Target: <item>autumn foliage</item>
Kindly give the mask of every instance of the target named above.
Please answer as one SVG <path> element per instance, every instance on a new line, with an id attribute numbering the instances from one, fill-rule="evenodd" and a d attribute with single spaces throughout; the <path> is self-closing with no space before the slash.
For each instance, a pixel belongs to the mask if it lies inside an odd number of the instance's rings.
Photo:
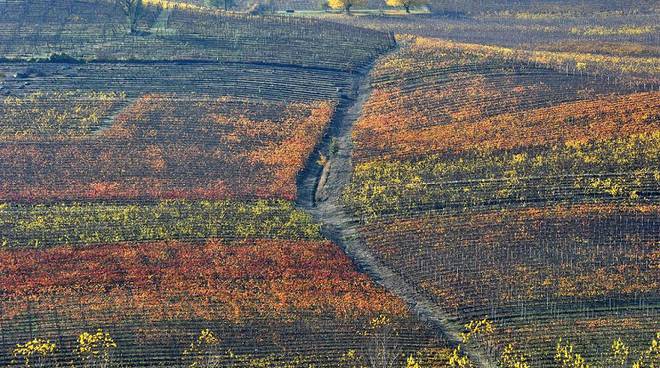
<path id="1" fill-rule="evenodd" d="M 346 348 L 362 349 L 372 338 L 363 332 L 373 316 L 386 316 L 397 333 L 391 335 L 392 341 L 409 352 L 431 343 L 432 335 L 409 314 L 405 304 L 361 274 L 335 244 L 327 241 L 305 241 L 249 239 L 230 243 L 214 240 L 190 242 L 181 241 L 107 244 L 94 247 L 61 246 L 47 249 L 26 249 L 0 250 L 0 303 L 3 347 L 29 340 L 29 334 L 42 336 L 57 343 L 57 349 L 45 358 L 68 362 L 77 367 L 110 362 L 119 365 L 154 365 L 161 361 L 170 367 L 182 361 L 188 366 L 195 362 L 207 362 L 209 356 L 237 367 L 249 363 L 264 367 L 305 366 L 332 366 Z M 204 334 L 214 346 L 202 346 L 197 338 L 201 330 L 213 329 L 213 340 L 209 333 Z M 7 362 L 7 354 L 0 352 L 0 361 Z"/>
<path id="2" fill-rule="evenodd" d="M 28 205 L 16 204 L 0 204 L 0 247 L 13 248 L 28 247 L 37 248 L 61 245 L 92 246 L 105 243 L 134 242 L 144 241 L 220 239 L 231 241 L 238 239 L 257 238 L 300 240 L 321 240 L 320 227 L 309 214 L 295 208 L 291 202 L 278 200 L 274 201 L 261 200 L 252 202 L 167 200 L 155 203 L 63 203 Z"/>
<path id="3" fill-rule="evenodd" d="M 405 307 L 401 302 L 373 284 L 365 275 L 356 272 L 350 260 L 331 242 L 271 240 L 248 240 L 233 244 L 211 241 L 201 243 L 167 242 L 132 244 L 119 244 L 85 248 L 66 246 L 43 250 L 0 250 L 0 292 L 7 303 L 3 303 L 3 317 L 10 318 L 27 312 L 27 301 L 41 301 L 38 308 L 57 311 L 68 319 L 76 319 L 77 309 L 66 307 L 81 302 L 90 311 L 102 311 L 118 320 L 138 315 L 153 320 L 174 319 L 223 319 L 236 323 L 258 318 L 290 319 L 301 313 L 332 316 L 336 318 L 356 318 L 374 313 L 405 315 Z"/>
<path id="4" fill-rule="evenodd" d="M 137 100 L 118 115 L 109 129 L 73 139 L 39 137 L 35 143 L 0 141 L 0 199 L 28 201 L 62 199 L 132 199 L 195 198 L 218 199 L 232 197 L 271 197 L 294 199 L 296 192 L 296 176 L 326 128 L 334 109 L 332 103 L 294 104 L 258 102 L 236 99 L 165 95 L 146 95 Z M 35 108 L 28 104 L 25 108 Z"/>
<path id="5" fill-rule="evenodd" d="M 437 115 L 420 112 L 410 112 L 399 91 L 379 91 L 372 96 L 370 103 L 374 104 L 373 113 L 362 118 L 359 122 L 355 137 L 359 144 L 355 157 L 360 160 L 366 160 L 371 157 L 379 157 L 388 159 L 412 157 L 431 153 L 457 153 L 473 150 L 506 150 L 544 146 L 569 141 L 579 141 L 583 142 L 657 131 L 660 127 L 660 92 L 640 93 L 561 103 L 553 106 L 487 116 L 487 111 L 481 111 L 477 108 L 473 109 L 467 103 L 465 114 L 460 111 L 447 111 L 447 115 Z M 416 94 L 412 97 L 431 104 L 440 96 L 428 93 L 423 95 Z M 381 104 L 391 104 L 393 111 L 384 114 L 376 113 Z M 512 94 L 525 93 L 525 87 L 520 87 L 520 92 L 513 90 Z"/>
<path id="6" fill-rule="evenodd" d="M 45 137 L 52 139 L 68 137 L 78 137 L 90 134 L 102 127 L 103 119 L 124 102 L 127 97 L 121 93 L 86 92 L 74 91 L 62 91 L 60 92 L 35 92 L 23 97 L 5 97 L 0 100 L 0 138 L 4 140 L 38 140 Z"/>
<path id="7" fill-rule="evenodd" d="M 586 73 L 598 68 L 637 68 L 638 72 L 646 68 L 616 58 L 536 52 L 402 36 L 400 49 L 380 59 L 371 74 L 373 90 L 352 135 L 355 142 L 353 176 L 343 195 L 344 206 L 360 220 L 362 240 L 387 265 L 447 313 L 460 321 L 484 321 L 484 315 L 499 325 L 475 347 L 496 358 L 495 348 L 512 345 L 503 356 L 510 367 L 552 366 L 556 337 L 567 336 L 581 353 L 580 360 L 563 344 L 556 362 L 597 361 L 613 336 L 622 336 L 640 352 L 658 330 L 657 269 L 660 216 L 657 204 L 660 182 L 660 94 L 654 91 L 640 92 Z M 465 354 L 457 348 L 450 357 L 450 367 L 471 366 Z M 577 61 L 584 64 L 578 72 L 561 72 L 560 66 Z"/>
<path id="8" fill-rule="evenodd" d="M 432 300 L 449 313 L 466 320 L 489 316 L 496 319 L 503 328 L 497 330 L 490 344 L 516 342 L 531 354 L 530 366 L 544 366 L 542 362 L 550 353 L 555 336 L 571 336 L 590 358 L 598 357 L 598 352 L 590 349 L 594 343 L 605 345 L 612 335 L 625 336 L 637 349 L 658 329 L 658 321 L 643 309 L 636 309 L 631 303 L 654 308 L 654 297 L 660 289 L 654 265 L 660 255 L 657 248 L 660 213 L 657 205 L 637 205 L 592 204 L 571 206 L 563 205 L 517 209 L 500 209 L 442 212 L 403 217 L 385 218 L 362 228 L 363 239 L 385 264 L 400 271 L 409 283 L 416 285 Z M 599 313 L 585 313 L 575 306 L 597 309 Z"/>

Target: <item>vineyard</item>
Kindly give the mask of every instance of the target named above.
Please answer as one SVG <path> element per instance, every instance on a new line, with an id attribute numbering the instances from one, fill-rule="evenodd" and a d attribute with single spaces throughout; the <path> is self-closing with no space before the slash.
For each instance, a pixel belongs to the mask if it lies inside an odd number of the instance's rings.
<path id="1" fill-rule="evenodd" d="M 554 350 L 557 339 L 571 340 L 571 347 L 590 364 L 605 364 L 613 337 L 622 339 L 632 351 L 643 352 L 658 331 L 659 289 L 657 274 L 660 178 L 657 164 L 660 160 L 660 94 L 605 83 L 596 76 L 563 74 L 541 65 L 505 58 L 499 53 L 485 53 L 483 48 L 421 38 L 404 38 L 400 50 L 382 59 L 371 71 L 373 91 L 353 132 L 355 166 L 351 182 L 341 198 L 346 208 L 360 220 L 361 240 L 382 262 L 452 317 L 454 324 L 474 328 L 481 337 L 476 342 L 464 337 L 466 346 L 484 351 L 495 359 L 518 350 L 533 367 L 550 367 L 557 358 Z M 480 329 L 472 321 L 496 325 Z"/>
<path id="2" fill-rule="evenodd" d="M 234 368 L 652 368 L 660 365 L 660 280 L 658 273 L 660 230 L 660 99 L 657 6 L 650 1 L 617 1 L 436 0 L 407 4 L 368 0 L 321 12 L 326 4 L 293 0 L 227 2 L 199 0 L 0 0 L 0 366 L 19 368 L 132 368 L 145 367 Z"/>
<path id="3" fill-rule="evenodd" d="M 6 298 L 2 305 L 2 350 L 9 351 L 15 341 L 26 341 L 36 334 L 57 344 L 58 350 L 46 357 L 49 364 L 76 362 L 79 358 L 73 353 L 78 333 L 100 329 L 109 333 L 119 348 L 112 360 L 117 364 L 140 366 L 172 365 L 187 358 L 182 354 L 203 328 L 212 330 L 219 340 L 212 348 L 221 353 L 228 351 L 244 359 L 281 361 L 299 359 L 310 364 L 333 366 L 346 350 L 367 344 L 371 316 L 385 314 L 401 333 L 396 335 L 394 343 L 404 345 L 408 351 L 426 347 L 432 336 L 409 317 L 402 303 L 371 283 L 365 276 L 354 271 L 350 261 L 330 242 L 275 240 L 262 239 L 226 243 L 217 239 L 199 243 L 164 242 L 108 244 L 81 248 L 66 246 L 48 249 L 1 250 L 2 269 L 1 287 Z"/>
<path id="4" fill-rule="evenodd" d="M 15 201 L 97 199 L 113 199 L 205 198 L 214 199 L 261 197 L 291 199 L 295 197 L 295 180 L 307 157 L 327 127 L 333 110 L 333 103 L 319 102 L 310 104 L 294 103 L 287 104 L 258 102 L 222 97 L 216 98 L 154 94 L 145 94 L 117 113 L 109 127 L 101 127 L 73 139 L 65 134 L 28 134 L 12 124 L 21 124 L 20 114 L 50 113 L 50 108 L 31 103 L 32 96 L 21 99 L 7 98 L 4 105 L 13 110 L 30 109 L 17 113 L 17 120 L 7 120 L 8 129 L 15 130 L 17 138 L 0 142 L 2 188 L 0 198 Z M 81 130 L 85 119 L 61 111 L 61 119 L 52 121 L 69 129 Z M 40 129 L 46 132 L 58 129 L 47 126 Z M 102 115 L 96 118 L 101 120 L 107 117 Z"/>
<path id="5" fill-rule="evenodd" d="M 342 71 L 300 68 L 293 66 L 226 64 L 207 62 L 197 62 L 193 64 L 182 62 L 163 62 L 143 64 L 135 64 L 115 62 L 105 63 L 72 64 L 58 63 L 42 63 L 34 64 L 18 62 L 0 64 L 0 73 L 5 76 L 0 91 L 15 97 L 27 97 L 32 94 L 56 93 L 60 94 L 66 91 L 66 97 L 71 100 L 93 98 L 94 94 L 105 93 L 125 94 L 129 99 L 149 93 L 172 94 L 191 94 L 214 97 L 229 96 L 246 99 L 273 102 L 312 102 L 322 100 L 336 100 L 351 89 L 351 73 Z M 318 88 L 312 92 L 307 88 L 312 83 Z"/>
<path id="6" fill-rule="evenodd" d="M 81 94 L 73 91 L 65 92 L 37 92 L 21 98 L 8 97 L 2 100 L 1 111 L 4 123 L 0 135 L 3 140 L 49 136 L 58 136 L 73 137 L 87 135 L 100 128 L 103 118 L 119 106 L 125 98 L 123 94 L 111 93 L 87 93 Z"/>
<path id="7" fill-rule="evenodd" d="M 400 36 L 409 35 L 434 38 L 434 43 L 444 43 L 447 50 L 453 44 L 457 50 L 494 54 L 510 59 L 545 66 L 562 73 L 598 75 L 609 83 L 629 88 L 633 85 L 639 89 L 658 84 L 659 55 L 657 18 L 658 10 L 656 5 L 646 1 L 625 2 L 617 1 L 526 1 L 506 0 L 482 1 L 476 0 L 458 1 L 430 0 L 432 14 L 409 17 L 383 17 L 375 16 L 345 17 L 335 16 L 332 20 L 344 24 L 395 33 Z"/>
<path id="8" fill-rule="evenodd" d="M 393 41 L 389 35 L 379 32 L 317 20 L 280 17 L 252 17 L 247 15 L 213 14 L 182 9 L 161 9 L 155 6 L 147 6 L 137 25 L 139 34 L 129 34 L 124 17 L 109 0 L 60 1 L 57 6 L 49 6 L 47 1 L 34 1 L 11 0 L 0 3 L 0 12 L 4 15 L 0 22 L 0 57 L 9 60 L 46 59 L 63 55 L 84 61 L 211 61 L 290 65 L 346 71 L 365 66 L 374 57 L 391 47 Z"/>
<path id="9" fill-rule="evenodd" d="M 486 317 L 497 322 L 497 329 L 488 342 L 496 347 L 511 343 L 526 353 L 535 366 L 551 366 L 556 338 L 563 337 L 570 340 L 587 360 L 598 363 L 605 354 L 613 336 L 623 339 L 637 349 L 643 348 L 658 330 L 658 281 L 653 275 L 657 253 L 658 206 L 608 205 L 562 205 L 504 210 L 483 210 L 470 213 L 433 213 L 385 220 L 369 224 L 363 231 L 365 240 L 388 263 L 433 300 L 456 316 L 457 322 L 476 320 Z"/>
<path id="10" fill-rule="evenodd" d="M 113 1 L 0 1 L 0 43 L 0 297 L 0 365 L 16 367 L 250 367 L 335 366 L 382 358 L 400 362 L 414 355 L 419 361 L 444 361 L 448 353 L 443 336 L 419 321 L 403 302 L 356 270 L 350 259 L 321 233 L 321 225 L 294 204 L 298 179 L 338 111 L 352 96 L 356 77 L 374 58 L 394 45 L 390 34 L 315 20 L 249 16 L 189 8 L 162 8 L 149 1 L 133 31 Z"/>

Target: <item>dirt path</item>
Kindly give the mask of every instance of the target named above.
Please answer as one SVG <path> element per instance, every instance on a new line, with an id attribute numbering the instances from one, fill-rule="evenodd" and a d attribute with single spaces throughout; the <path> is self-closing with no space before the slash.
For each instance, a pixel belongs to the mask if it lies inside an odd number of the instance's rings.
<path id="1" fill-rule="evenodd" d="M 357 76 L 352 97 L 342 102 L 339 108 L 329 132 L 299 181 L 297 205 L 312 214 L 318 222 L 322 223 L 324 235 L 340 246 L 362 272 L 366 273 L 376 282 L 406 302 L 414 313 L 444 335 L 451 343 L 459 344 L 462 327 L 452 322 L 450 316 L 425 297 L 419 293 L 391 269 L 385 266 L 359 239 L 357 222 L 340 204 L 341 190 L 350 182 L 352 171 L 352 129 L 361 114 L 363 106 L 371 92 L 371 88 L 368 74 Z M 462 347 L 474 363 L 481 367 L 488 368 L 497 366 L 479 351 Z M 333 138 L 338 146 L 338 152 L 331 157 L 329 164 L 323 167 L 316 163 L 321 151 L 327 156 Z"/>
<path id="2" fill-rule="evenodd" d="M 98 127 L 93 130 L 92 134 L 97 136 L 101 134 L 112 127 L 117 116 L 136 101 L 138 98 L 132 98 L 126 97 L 123 101 L 116 106 L 111 112 L 102 119 Z"/>

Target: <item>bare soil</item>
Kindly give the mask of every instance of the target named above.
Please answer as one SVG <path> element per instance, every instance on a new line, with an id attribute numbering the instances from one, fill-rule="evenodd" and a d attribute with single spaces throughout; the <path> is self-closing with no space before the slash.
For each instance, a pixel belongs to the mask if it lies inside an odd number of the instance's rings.
<path id="1" fill-rule="evenodd" d="M 360 116 L 364 104 L 370 96 L 371 88 L 368 71 L 356 76 L 352 93 L 340 105 L 328 133 L 317 151 L 310 160 L 308 166 L 299 179 L 297 205 L 308 212 L 322 225 L 324 235 L 340 246 L 353 261 L 359 270 L 367 274 L 376 282 L 406 302 L 413 313 L 443 335 L 453 344 L 459 344 L 462 327 L 437 305 L 418 292 L 393 270 L 383 264 L 360 239 L 357 219 L 348 214 L 341 203 L 341 195 L 344 187 L 350 183 L 353 168 L 352 159 L 353 146 L 352 135 L 353 126 Z M 497 366 L 482 352 L 462 345 L 462 350 L 469 355 L 472 361 L 480 367 L 488 368 Z M 329 155 L 329 147 L 334 137 L 338 145 L 338 152 L 333 155 Z M 323 168 L 316 162 L 322 152 L 330 161 Z"/>

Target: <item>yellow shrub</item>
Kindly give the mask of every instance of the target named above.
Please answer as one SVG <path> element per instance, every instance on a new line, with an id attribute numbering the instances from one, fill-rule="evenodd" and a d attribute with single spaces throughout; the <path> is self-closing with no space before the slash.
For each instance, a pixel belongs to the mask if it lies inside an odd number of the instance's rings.
<path id="1" fill-rule="evenodd" d="M 38 338 L 29 341 L 24 344 L 17 344 L 12 352 L 14 357 L 22 360 L 24 367 L 32 367 L 32 364 L 35 360 L 42 361 L 52 355 L 56 349 L 56 344 L 49 341 L 49 340 Z"/>

